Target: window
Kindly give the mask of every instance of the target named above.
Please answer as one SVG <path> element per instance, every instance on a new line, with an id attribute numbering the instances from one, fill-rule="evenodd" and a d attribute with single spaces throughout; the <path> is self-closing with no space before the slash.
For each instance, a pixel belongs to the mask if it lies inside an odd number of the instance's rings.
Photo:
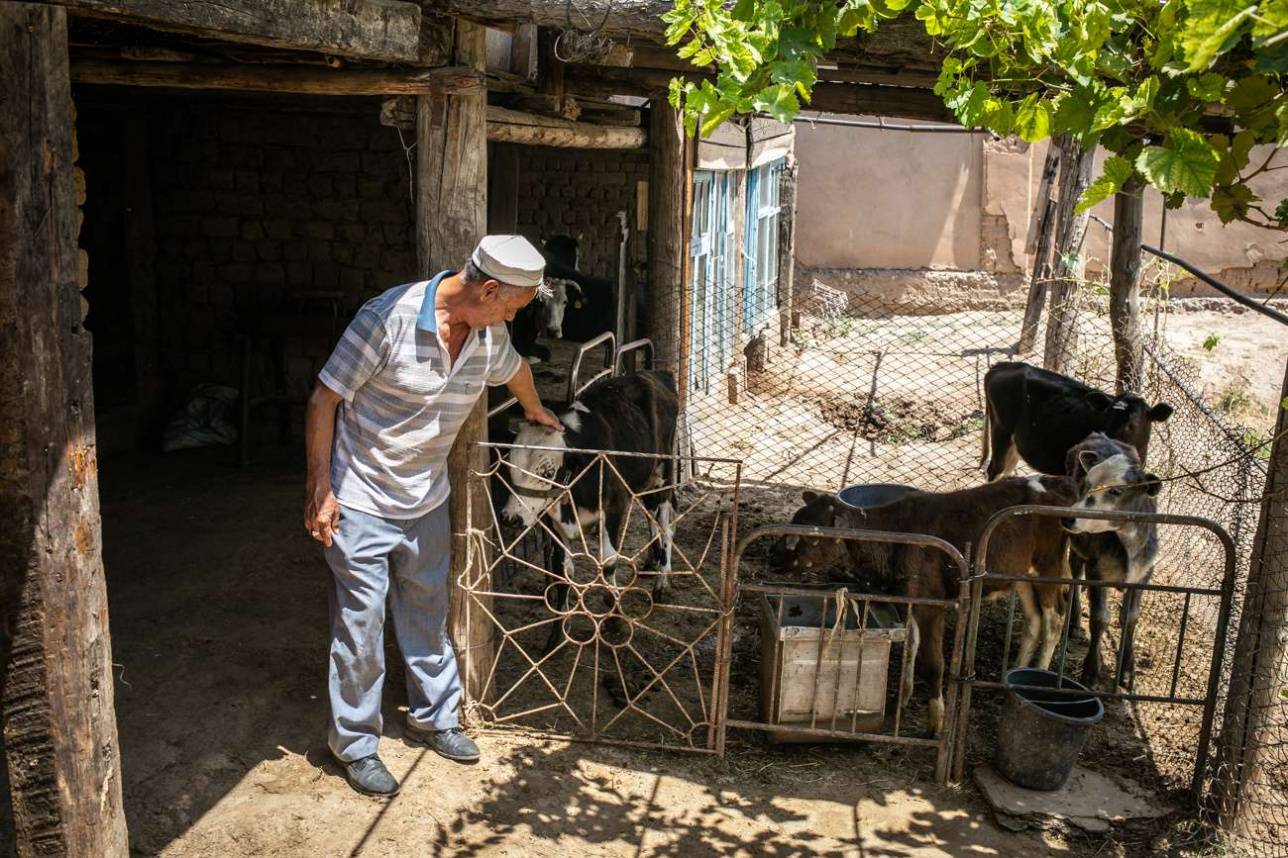
<path id="1" fill-rule="evenodd" d="M 780 209 L 779 190 L 781 173 L 785 167 L 785 158 L 752 169 L 748 173 L 747 204 L 745 238 L 744 304 L 743 308 L 744 326 L 748 334 L 765 322 L 777 307 L 779 213 Z"/>
<path id="2" fill-rule="evenodd" d="M 690 279 L 689 372 L 690 390 L 707 391 L 712 381 L 727 369 L 732 350 L 734 317 L 730 311 L 730 301 L 735 289 L 734 275 L 736 246 L 732 205 L 735 182 L 731 173 L 703 170 L 694 173 Z"/>

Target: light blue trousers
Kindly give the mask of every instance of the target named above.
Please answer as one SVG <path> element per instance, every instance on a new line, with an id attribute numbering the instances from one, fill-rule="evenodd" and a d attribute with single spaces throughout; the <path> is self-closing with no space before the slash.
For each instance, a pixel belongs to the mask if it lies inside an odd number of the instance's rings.
<path id="1" fill-rule="evenodd" d="M 405 662 L 410 724 L 436 731 L 457 726 L 461 687 L 455 656 L 447 632 L 450 531 L 448 504 L 444 503 L 420 519 L 386 519 L 342 507 L 339 529 L 325 555 L 334 577 L 334 597 L 331 603 L 332 640 L 330 649 L 329 690 L 331 717 L 328 746 L 337 758 L 348 763 L 375 754 L 382 727 L 381 702 L 384 674 L 384 633 L 387 598 L 400 650 Z"/>

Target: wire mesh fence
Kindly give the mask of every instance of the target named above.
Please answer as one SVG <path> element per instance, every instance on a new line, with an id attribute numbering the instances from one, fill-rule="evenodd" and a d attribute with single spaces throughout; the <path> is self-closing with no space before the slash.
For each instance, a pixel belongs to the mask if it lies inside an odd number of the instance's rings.
<path id="1" fill-rule="evenodd" d="M 1116 372 L 1106 290 L 1095 283 L 1080 283 L 1059 315 L 1047 307 L 1028 351 L 1018 349 L 1025 307 L 998 301 L 941 313 L 930 299 L 905 310 L 900 297 L 859 288 L 837 289 L 807 277 L 779 307 L 791 337 L 779 347 L 779 318 L 749 327 L 740 307 L 738 283 L 726 283 L 728 296 L 704 286 L 688 296 L 687 391 L 688 453 L 740 459 L 751 524 L 783 522 L 791 516 L 794 486 L 833 491 L 857 483 L 902 483 L 937 492 L 963 488 L 983 482 L 984 376 L 1000 360 L 1059 366 L 1064 373 L 1112 394 Z M 1219 646 L 1233 654 L 1267 468 L 1264 430 L 1247 427 L 1205 388 L 1201 361 L 1183 354 L 1169 331 L 1177 307 L 1167 296 L 1167 271 L 1146 267 L 1150 288 L 1144 298 L 1144 399 L 1173 406 L 1171 418 L 1154 426 L 1147 466 L 1163 480 L 1159 512 L 1208 518 L 1227 530 L 1237 546 L 1236 597 L 1226 639 L 1216 640 L 1217 601 L 1163 592 L 1145 595 L 1136 639 L 1138 695 L 1205 695 L 1212 653 Z M 1188 792 L 1201 720 L 1192 707 L 1133 701 L 1115 708 L 1093 744 L 1091 758 L 1178 797 Z M 1162 527 L 1160 556 L 1152 579 L 1159 585 L 1220 589 L 1224 556 L 1219 541 L 1199 528 Z M 1288 775 L 1288 728 L 1266 740 L 1256 795 L 1275 793 L 1266 803 L 1266 826 L 1282 826 L 1285 812 L 1283 781 Z M 1223 712 L 1230 692 L 1232 658 L 1227 658 L 1218 686 L 1217 712 Z M 998 649 L 988 629 L 1005 627 L 999 605 L 981 633 L 981 647 Z M 771 575 L 761 558 L 751 557 L 741 574 L 750 581 Z M 1079 665 L 1086 650 L 1079 618 L 1068 660 Z M 1052 317 L 1065 319 L 1064 336 L 1048 338 L 1046 327 Z M 1276 708 L 1288 701 L 1263 689 L 1258 699 Z M 1106 650 L 1117 650 L 1118 623 L 1111 624 Z M 1066 344 L 1059 355 L 1046 353 L 1048 339 Z M 1211 787 L 1224 775 L 1218 766 L 1207 778 Z M 1119 596 L 1110 597 L 1111 616 L 1117 617 Z M 1238 325 L 1237 315 L 1219 324 Z"/>

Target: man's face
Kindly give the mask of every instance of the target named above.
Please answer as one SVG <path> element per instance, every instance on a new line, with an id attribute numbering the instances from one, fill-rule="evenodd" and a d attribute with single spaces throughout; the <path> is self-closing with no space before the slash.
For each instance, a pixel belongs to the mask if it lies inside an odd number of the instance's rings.
<path id="1" fill-rule="evenodd" d="M 471 321 L 471 327 L 480 327 L 512 321 L 517 313 L 535 297 L 537 290 L 504 285 L 494 280 L 488 280 L 483 286 L 477 306 L 477 318 Z"/>

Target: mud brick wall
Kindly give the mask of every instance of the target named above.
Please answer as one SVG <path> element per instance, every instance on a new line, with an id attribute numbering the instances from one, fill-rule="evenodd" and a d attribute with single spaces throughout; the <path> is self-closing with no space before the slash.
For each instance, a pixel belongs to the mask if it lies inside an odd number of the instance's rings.
<path id="1" fill-rule="evenodd" d="M 632 267 L 643 265 L 646 243 L 636 221 L 636 184 L 648 180 L 648 157 L 646 152 L 606 150 L 567 150 L 538 147 L 518 147 L 517 223 L 519 232 L 535 242 L 557 235 L 581 236 L 581 267 L 585 272 L 610 279 L 616 279 L 617 265 L 618 223 L 616 212 L 625 210 L 631 235 L 629 247 Z"/>
<path id="2" fill-rule="evenodd" d="M 183 396 L 192 385 L 208 381 L 240 387 L 239 324 L 271 312 L 329 309 L 331 303 L 308 293 L 337 292 L 345 320 L 366 299 L 416 276 L 416 254 L 407 160 L 395 129 L 378 125 L 378 105 L 357 113 L 286 112 L 205 103 L 190 108 L 179 104 L 152 112 L 150 142 L 157 250 L 161 365 L 170 397 Z M 285 346 L 290 396 L 304 396 L 332 344 L 319 337 L 288 337 Z M 257 387 L 262 391 L 271 380 L 266 344 L 257 353 Z"/>

